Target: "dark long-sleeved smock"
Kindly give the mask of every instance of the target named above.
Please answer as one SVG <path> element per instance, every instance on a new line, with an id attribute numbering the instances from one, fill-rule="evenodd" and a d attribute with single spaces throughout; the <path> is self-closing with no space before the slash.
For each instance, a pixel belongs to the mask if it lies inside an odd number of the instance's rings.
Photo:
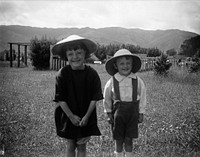
<path id="1" fill-rule="evenodd" d="M 71 66 L 69 65 L 68 65 L 59 70 L 59 71 L 56 77 L 55 96 L 55 97 L 54 101 L 57 102 L 61 101 L 65 101 L 72 112 L 74 114 L 80 117 L 80 118 L 84 117 L 89 107 L 91 101 L 97 101 L 103 99 L 102 93 L 101 82 L 99 77 L 97 73 L 94 69 L 87 65 L 86 64 L 84 70 L 72 70 Z M 58 136 L 63 137 L 69 139 L 76 139 L 80 138 L 94 135 L 97 136 L 101 134 L 97 125 L 97 120 L 96 107 L 90 116 L 87 125 L 83 127 L 78 127 L 73 125 L 69 119 L 67 121 L 67 129 L 65 129 L 65 132 L 60 132 L 57 128 L 57 132 Z"/>

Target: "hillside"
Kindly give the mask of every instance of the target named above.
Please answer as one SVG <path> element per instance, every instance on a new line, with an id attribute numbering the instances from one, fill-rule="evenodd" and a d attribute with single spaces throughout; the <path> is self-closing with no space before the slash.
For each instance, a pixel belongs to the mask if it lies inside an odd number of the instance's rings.
<path id="1" fill-rule="evenodd" d="M 102 28 L 96 29 L 87 27 L 85 28 L 44 28 L 24 26 L 19 26 L 15 25 L 9 26 L 0 25 L 0 52 L 5 49 L 9 49 L 8 42 L 30 42 L 30 40 L 35 37 L 40 38 L 45 35 L 48 38 L 54 38 L 58 40 L 62 39 L 72 34 L 80 35 L 91 39 L 100 44 L 104 44 L 106 45 L 111 43 L 114 44 L 132 44 L 137 45 L 141 47 L 148 48 L 156 47 L 163 51 L 174 48 L 178 49 L 185 39 L 186 40 L 199 34 L 178 30 L 156 30 L 154 31 L 138 29 L 129 29 L 117 27 L 112 27 Z"/>

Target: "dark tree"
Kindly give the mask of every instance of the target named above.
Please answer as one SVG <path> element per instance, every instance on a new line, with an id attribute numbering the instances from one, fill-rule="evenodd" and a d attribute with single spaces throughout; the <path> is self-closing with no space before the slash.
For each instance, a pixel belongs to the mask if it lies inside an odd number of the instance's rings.
<path id="1" fill-rule="evenodd" d="M 180 47 L 180 54 L 184 55 L 188 57 L 192 57 L 193 56 L 197 53 L 198 49 L 200 49 L 200 35 L 196 36 L 187 40 L 186 39 Z"/>

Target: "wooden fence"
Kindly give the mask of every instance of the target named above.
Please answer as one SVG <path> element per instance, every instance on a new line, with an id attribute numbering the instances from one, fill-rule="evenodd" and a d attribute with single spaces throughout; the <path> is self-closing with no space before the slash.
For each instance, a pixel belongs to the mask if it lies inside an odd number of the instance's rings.
<path id="1" fill-rule="evenodd" d="M 56 56 L 52 56 L 50 60 L 51 60 L 50 63 L 50 69 L 53 70 L 58 70 L 63 67 L 67 65 L 68 63 L 67 61 L 63 60 Z M 156 60 L 156 58 L 151 57 L 151 58 L 142 59 L 141 58 L 142 64 L 140 71 L 148 71 L 153 70 L 153 66 Z M 177 60 L 175 59 L 169 59 L 169 60 L 172 64 L 172 66 L 175 66 L 177 62 Z"/>

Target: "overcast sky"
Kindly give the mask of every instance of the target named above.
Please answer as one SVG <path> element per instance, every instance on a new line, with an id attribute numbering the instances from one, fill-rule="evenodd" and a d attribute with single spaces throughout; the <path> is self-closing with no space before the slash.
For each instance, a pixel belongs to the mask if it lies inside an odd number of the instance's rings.
<path id="1" fill-rule="evenodd" d="M 148 30 L 154 30 L 159 29 L 163 30 L 170 29 L 178 29 L 193 32 L 200 34 L 200 0 L 128 0 L 59 0 L 43 0 L 45 1 L 37 0 L 32 1 L 30 0 L 0 0 L 0 25 L 21 25 L 37 27 L 60 28 L 60 27 L 64 28 L 75 27 L 79 28 L 88 27 L 94 28 L 113 27 L 138 28 Z"/>

